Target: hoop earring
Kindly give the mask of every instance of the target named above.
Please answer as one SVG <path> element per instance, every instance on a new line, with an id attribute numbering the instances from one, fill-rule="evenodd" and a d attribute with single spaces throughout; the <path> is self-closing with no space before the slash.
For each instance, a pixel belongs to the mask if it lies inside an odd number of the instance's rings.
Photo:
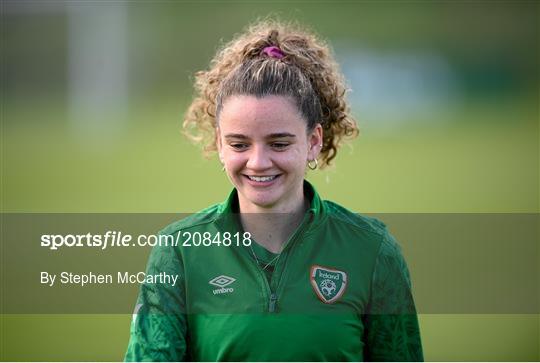
<path id="1" fill-rule="evenodd" d="M 307 165 L 309 169 L 313 170 L 317 169 L 318 165 L 318 162 L 316 158 L 314 159 L 309 161 Z M 312 165 L 312 163 L 313 162 L 316 164 Z"/>

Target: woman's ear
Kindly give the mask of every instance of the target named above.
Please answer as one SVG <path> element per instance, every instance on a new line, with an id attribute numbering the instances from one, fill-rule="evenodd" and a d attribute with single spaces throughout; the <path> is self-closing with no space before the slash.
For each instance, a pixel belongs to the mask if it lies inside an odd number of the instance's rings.
<path id="1" fill-rule="evenodd" d="M 308 142 L 309 146 L 308 155 L 308 161 L 313 160 L 317 158 L 322 148 L 323 140 L 323 130 L 321 124 L 317 123 L 313 130 L 308 136 Z"/>

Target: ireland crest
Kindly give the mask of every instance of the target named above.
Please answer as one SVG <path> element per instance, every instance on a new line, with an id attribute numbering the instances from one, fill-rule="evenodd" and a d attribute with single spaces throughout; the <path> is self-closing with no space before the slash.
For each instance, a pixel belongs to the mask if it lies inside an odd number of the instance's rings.
<path id="1" fill-rule="evenodd" d="M 338 300 L 343 294 L 347 286 L 347 275 L 345 272 L 321 266 L 317 265 L 312 265 L 310 273 L 310 278 L 312 286 L 316 294 L 321 301 L 328 304 L 331 304 Z"/>

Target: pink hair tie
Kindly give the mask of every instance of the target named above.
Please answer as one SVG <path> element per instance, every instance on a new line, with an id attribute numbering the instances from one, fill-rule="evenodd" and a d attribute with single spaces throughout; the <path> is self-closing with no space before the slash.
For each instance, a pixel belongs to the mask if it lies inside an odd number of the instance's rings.
<path id="1" fill-rule="evenodd" d="M 261 53 L 266 55 L 269 57 L 277 59 L 282 59 L 285 55 L 279 47 L 275 46 L 268 46 L 263 49 Z"/>

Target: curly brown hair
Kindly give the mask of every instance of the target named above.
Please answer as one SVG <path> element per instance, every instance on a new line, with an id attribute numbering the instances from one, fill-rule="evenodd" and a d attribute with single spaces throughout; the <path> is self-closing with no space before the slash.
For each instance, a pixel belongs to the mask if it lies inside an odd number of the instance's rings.
<path id="1" fill-rule="evenodd" d="M 220 112 L 224 101 L 231 95 L 253 95 L 260 98 L 269 95 L 289 96 L 293 99 L 307 122 L 307 129 L 309 133 L 319 122 L 323 129 L 323 145 L 318 158 L 322 167 L 329 164 L 336 155 L 343 137 L 354 137 L 358 135 L 358 128 L 350 112 L 345 96 L 347 90 L 344 79 L 333 56 L 329 46 L 312 32 L 304 30 L 300 26 L 271 19 L 260 21 L 250 26 L 241 34 L 221 48 L 211 62 L 209 70 L 196 72 L 195 77 L 196 96 L 186 113 L 183 126 L 186 134 L 192 140 L 203 143 L 205 154 L 216 150 L 215 137 Z M 263 48 L 274 46 L 280 49 L 284 57 L 274 57 L 262 54 Z"/>

